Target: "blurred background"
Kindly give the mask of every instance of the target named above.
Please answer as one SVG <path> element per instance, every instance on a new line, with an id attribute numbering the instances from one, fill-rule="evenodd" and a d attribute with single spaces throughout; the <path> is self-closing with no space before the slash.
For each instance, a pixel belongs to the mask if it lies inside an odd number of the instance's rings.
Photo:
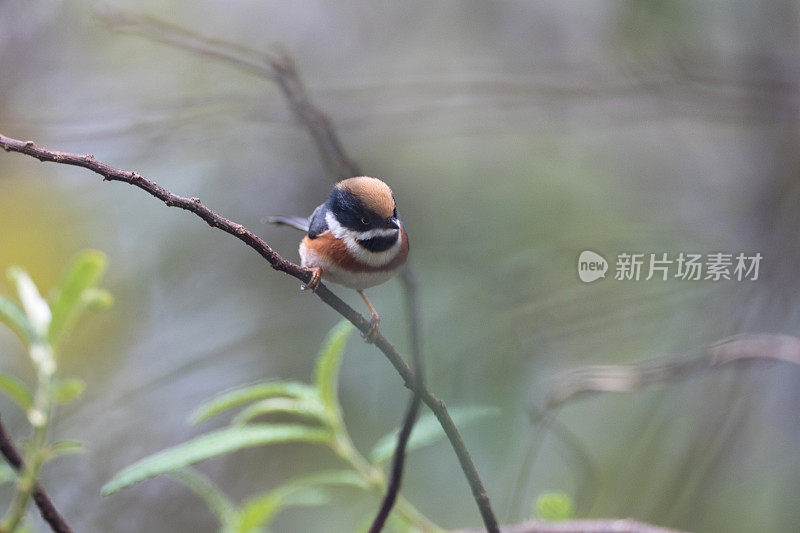
<path id="1" fill-rule="evenodd" d="M 627 517 L 699 532 L 797 531 L 800 516 L 796 500 L 800 479 L 800 369 L 787 363 L 757 363 L 721 368 L 634 393 L 585 396 L 562 407 L 558 418 L 584 448 L 582 459 L 558 437 L 532 430 L 529 411 L 543 401 L 556 374 L 581 365 L 633 363 L 656 357 L 694 354 L 710 343 L 737 333 L 797 333 L 800 321 L 798 163 L 799 3 L 686 0 L 441 2 L 276 1 L 40 2 L 0 1 L 0 133 L 54 149 L 92 154 L 110 165 L 139 172 L 180 195 L 200 197 L 209 207 L 257 232 L 282 255 L 297 261 L 297 233 L 260 222 L 268 214 L 310 214 L 338 177 L 326 173 L 306 131 L 294 122 L 277 87 L 262 79 L 202 56 L 114 31 L 95 15 L 99 7 L 137 10 L 197 31 L 264 51 L 278 43 L 293 56 L 315 102 L 329 114 L 352 158 L 391 185 L 410 236 L 413 263 L 420 281 L 429 386 L 452 407 L 479 405 L 498 407 L 500 414 L 464 429 L 464 436 L 502 522 L 523 520 L 539 492 L 560 489 L 577 500 L 582 517 Z M 188 490 L 166 478 L 151 480 L 104 499 L 98 489 L 125 465 L 214 427 L 192 428 L 185 419 L 198 402 L 222 390 L 257 379 L 309 380 L 316 352 L 338 315 L 230 237 L 121 183 L 105 183 L 85 170 L 42 163 L 13 153 L 0 158 L 0 267 L 23 265 L 43 289 L 52 286 L 75 251 L 89 247 L 107 252 L 111 264 L 104 284 L 117 299 L 112 310 L 84 319 L 59 354 L 62 374 L 82 377 L 89 384 L 83 399 L 60 412 L 53 435 L 85 441 L 86 453 L 47 465 L 43 482 L 76 531 L 214 532 L 214 519 Z M 758 281 L 578 281 L 575 260 L 587 248 L 612 260 L 619 252 L 760 252 L 764 257 Z M 340 395 L 355 444 L 365 450 L 400 421 L 408 395 L 401 381 L 379 351 L 353 338 L 344 359 Z M 410 455 L 402 493 L 426 515 L 448 529 L 481 524 L 477 510 L 451 448 L 443 442 Z M 338 461 L 322 447 L 296 445 L 251 449 L 198 466 L 236 499 Z M 333 507 L 285 511 L 274 524 L 274 531 L 353 531 L 377 507 L 375 497 L 345 490 Z M 383 318 L 383 332 L 405 352 L 408 344 L 398 281 L 367 291 Z M 4 329 L 0 331 L 0 371 L 32 377 L 22 346 Z M 27 435 L 25 418 L 0 397 L 0 413 L 17 440 Z M 357 309 L 363 308 L 355 292 L 333 288 Z M 536 461 L 523 461 L 530 444 L 542 438 Z M 3 278 L 0 292 L 13 292 Z"/>

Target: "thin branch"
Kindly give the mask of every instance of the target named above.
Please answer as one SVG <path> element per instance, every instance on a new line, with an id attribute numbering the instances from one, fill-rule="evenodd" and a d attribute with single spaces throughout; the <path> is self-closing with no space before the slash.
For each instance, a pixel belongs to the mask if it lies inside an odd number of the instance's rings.
<path id="1" fill-rule="evenodd" d="M 221 216 L 204 205 L 199 198 L 188 198 L 176 195 L 137 173 L 112 167 L 90 156 L 49 150 L 38 146 L 32 142 L 13 139 L 0 134 L 0 146 L 8 152 L 16 152 L 36 158 L 43 162 L 52 162 L 85 168 L 103 176 L 104 181 L 120 181 L 141 189 L 160 200 L 170 207 L 175 207 L 192 212 L 210 225 L 236 237 L 258 253 L 276 270 L 286 273 L 305 283 L 310 282 L 312 272 L 285 259 L 275 252 L 266 242 L 244 226 Z M 394 347 L 383 335 L 379 335 L 373 344 L 381 350 L 403 379 L 406 387 L 418 392 L 438 419 L 456 453 L 480 511 L 487 530 L 491 533 L 499 533 L 499 527 L 486 492 L 469 453 L 443 402 L 424 387 L 418 390 L 414 373 Z M 349 321 L 364 334 L 369 330 L 371 323 L 327 288 L 324 284 L 320 284 L 315 292 L 318 297 Z"/>
<path id="2" fill-rule="evenodd" d="M 555 377 L 541 406 L 531 406 L 530 413 L 531 422 L 538 430 L 528 444 L 512 494 L 509 515 L 512 519 L 518 515 L 525 487 L 528 483 L 525 477 L 533 468 L 545 431 L 557 428 L 553 425 L 557 420 L 554 412 L 574 400 L 588 395 L 607 392 L 630 393 L 652 386 L 697 375 L 703 372 L 724 368 L 734 364 L 765 362 L 781 362 L 800 366 L 800 338 L 784 334 L 743 334 L 722 339 L 712 344 L 708 348 L 678 357 L 661 357 L 627 365 L 588 365 L 570 369 Z M 562 441 L 575 450 L 576 441 L 570 442 L 569 435 L 561 434 Z"/>
<path id="3" fill-rule="evenodd" d="M 686 533 L 682 531 L 656 526 L 631 519 L 585 519 L 581 520 L 570 520 L 554 522 L 532 521 L 517 525 L 505 526 L 501 529 L 502 533 Z M 479 533 L 476 529 L 454 531 L 450 533 Z"/>
<path id="4" fill-rule="evenodd" d="M 780 361 L 800 366 L 800 338 L 783 334 L 745 334 L 722 339 L 698 354 L 674 358 L 657 358 L 630 365 L 592 365 L 573 368 L 554 378 L 553 383 L 545 398 L 543 410 L 550 411 L 576 397 L 591 393 L 610 392 L 634 392 L 651 385 L 691 376 L 703 371 L 715 369 L 732 363 L 754 361 Z"/>
<path id="5" fill-rule="evenodd" d="M 277 84 L 281 90 L 295 119 L 309 131 L 327 170 L 338 179 L 362 175 L 360 168 L 347 155 L 327 115 L 311 102 L 304 84 L 299 77 L 293 60 L 288 54 L 280 50 L 273 53 L 265 53 L 226 41 L 215 39 L 149 16 L 107 8 L 98 15 L 115 30 L 143 37 L 193 52 L 237 67 L 247 72 L 267 79 Z"/>
<path id="6" fill-rule="evenodd" d="M 116 30 L 138 35 L 236 66 L 248 72 L 272 81 L 279 86 L 295 119 L 309 131 L 325 166 L 333 175 L 341 178 L 362 175 L 360 168 L 347 154 L 330 120 L 324 112 L 312 103 L 291 57 L 286 52 L 264 53 L 236 44 L 212 38 L 149 16 L 107 8 L 99 15 Z M 466 448 L 442 401 L 431 394 L 425 386 L 420 345 L 419 308 L 416 295 L 416 282 L 408 266 L 401 276 L 405 289 L 412 342 L 412 370 L 407 366 L 391 344 L 381 336 L 376 343 L 404 379 L 406 386 L 413 389 L 415 395 L 410 401 L 397 444 L 386 495 L 378 517 L 389 512 L 396 499 L 400 487 L 406 443 L 417 417 L 421 399 L 426 402 L 439 420 L 457 455 L 488 531 L 495 533 L 498 527 L 488 496 Z M 351 308 L 322 286 L 317 291 L 318 296 L 363 331 L 364 319 Z M 256 248 L 276 269 L 281 270 L 261 251 Z M 274 254 L 265 243 L 261 242 L 267 251 Z"/>
<path id="7" fill-rule="evenodd" d="M 393 456 L 390 476 L 385 495 L 382 501 L 377 514 L 370 527 L 369 533 L 377 533 L 381 532 L 395 503 L 400 490 L 404 464 L 406 447 L 412 430 L 418 414 L 421 401 L 420 395 L 414 392 L 409 402 Z"/>
<path id="8" fill-rule="evenodd" d="M 405 268 L 400 275 L 405 288 L 407 315 L 409 319 L 410 335 L 412 342 L 412 361 L 415 377 L 415 389 L 408 405 L 392 460 L 392 467 L 386 493 L 377 515 L 369 529 L 369 533 L 379 533 L 383 528 L 398 495 L 401 485 L 406 448 L 414 425 L 417 418 L 422 398 L 418 392 L 424 388 L 424 368 L 421 347 L 421 318 L 418 299 L 417 283 L 413 273 L 409 268 Z"/>
<path id="9" fill-rule="evenodd" d="M 50 498 L 41 485 L 37 481 L 32 494 L 35 503 L 39 509 L 41 515 L 55 533 L 72 533 L 71 529 L 55 507 Z M 24 466 L 23 458 L 15 447 L 11 439 L 0 420 L 0 451 L 7 462 L 14 470 L 19 471 L 23 470 Z"/>
<path id="10" fill-rule="evenodd" d="M 290 55 L 281 50 L 271 54 L 259 52 L 240 45 L 211 38 L 167 22 L 146 15 L 107 10 L 102 16 L 113 28 L 145 37 L 231 64 L 276 83 L 281 90 L 296 120 L 308 130 L 327 169 L 340 178 L 362 175 L 360 168 L 347 154 L 330 120 L 322 110 L 312 103 Z M 417 418 L 422 397 L 420 391 L 425 389 L 423 358 L 421 351 L 420 311 L 417 296 L 417 282 L 410 267 L 406 267 L 401 275 L 406 297 L 406 307 L 412 346 L 412 372 L 415 377 L 412 397 L 409 402 L 395 449 L 386 494 L 369 532 L 380 533 L 397 498 L 401 484 L 407 443 Z M 482 496 L 477 500 L 487 528 L 497 524 L 484 489 L 465 447 L 462 454 L 455 448 L 474 494 Z M 448 434 L 461 438 L 453 425 Z"/>

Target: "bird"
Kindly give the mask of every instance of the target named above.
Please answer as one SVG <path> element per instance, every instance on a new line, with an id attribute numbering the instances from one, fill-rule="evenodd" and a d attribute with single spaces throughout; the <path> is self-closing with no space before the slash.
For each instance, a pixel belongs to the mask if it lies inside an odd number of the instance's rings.
<path id="1" fill-rule="evenodd" d="M 379 178 L 360 176 L 342 180 L 335 184 L 326 201 L 318 206 L 308 218 L 292 216 L 267 216 L 267 222 L 289 226 L 306 232 L 298 247 L 302 266 L 312 271 L 312 279 L 300 288 L 314 291 L 322 280 L 356 290 L 367 306 L 371 316 L 369 329 L 363 335 L 367 343 L 374 343 L 379 335 L 380 317 L 364 293 L 365 289 L 382 284 L 397 274 L 406 262 L 409 254 L 409 241 L 402 222 L 398 214 L 394 194 L 388 185 Z"/>

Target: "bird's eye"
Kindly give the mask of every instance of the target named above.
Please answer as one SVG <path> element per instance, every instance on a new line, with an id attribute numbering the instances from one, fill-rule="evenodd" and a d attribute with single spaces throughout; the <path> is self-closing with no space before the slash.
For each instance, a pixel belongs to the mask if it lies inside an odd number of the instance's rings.
<path id="1" fill-rule="evenodd" d="M 360 220 L 363 225 L 369 225 L 371 221 L 370 218 L 371 217 L 365 216 L 360 218 Z"/>

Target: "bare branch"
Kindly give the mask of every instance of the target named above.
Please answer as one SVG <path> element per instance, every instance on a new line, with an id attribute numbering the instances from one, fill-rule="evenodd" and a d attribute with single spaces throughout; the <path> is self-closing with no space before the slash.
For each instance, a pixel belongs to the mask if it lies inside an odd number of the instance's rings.
<path id="1" fill-rule="evenodd" d="M 633 392 L 648 386 L 691 375 L 699 371 L 708 370 L 732 363 L 751 361 L 781 361 L 800 366 L 800 338 L 783 334 L 753 334 L 733 336 L 720 340 L 698 355 L 676 358 L 660 358 L 629 365 L 593 365 L 578 367 L 567 371 L 555 378 L 544 402 L 544 410 L 550 410 L 563 404 L 574 397 L 584 394 L 602 392 Z"/>
<path id="2" fill-rule="evenodd" d="M 114 168 L 97 160 L 91 155 L 82 155 L 49 150 L 38 146 L 32 142 L 13 139 L 0 134 L 0 146 L 8 152 L 16 152 L 36 158 L 43 162 L 52 162 L 82 167 L 101 175 L 105 181 L 120 181 L 137 187 L 160 200 L 170 207 L 177 207 L 194 213 L 210 225 L 234 236 L 265 258 L 273 268 L 307 283 L 311 278 L 312 272 L 285 259 L 275 252 L 266 242 L 242 225 L 225 218 L 208 208 L 197 198 L 188 198 L 176 195 L 137 173 Z M 405 386 L 419 393 L 423 400 L 435 414 L 452 445 L 467 479 L 488 532 L 499 533 L 499 527 L 486 492 L 469 453 L 443 402 L 435 396 L 425 387 L 417 388 L 417 380 L 414 373 L 394 347 L 383 335 L 379 335 L 374 343 L 386 356 L 405 382 Z M 371 323 L 327 288 L 324 284 L 320 284 L 315 292 L 318 297 L 352 323 L 364 334 L 368 331 Z"/>
<path id="3" fill-rule="evenodd" d="M 115 29 L 136 34 L 221 61 L 229 63 L 274 82 L 278 85 L 295 117 L 309 132 L 327 169 L 340 178 L 363 174 L 358 166 L 346 153 L 333 125 L 324 112 L 312 103 L 290 55 L 282 51 L 271 54 L 263 53 L 235 44 L 211 38 L 181 27 L 147 16 L 107 10 L 103 17 Z M 417 417 L 425 386 L 416 280 L 409 266 L 402 271 L 401 280 L 405 288 L 406 304 L 412 343 L 412 364 L 414 379 L 413 394 L 405 415 L 394 454 L 386 494 L 369 532 L 376 533 L 381 531 L 395 502 L 401 486 L 406 446 Z M 497 527 L 487 494 L 458 433 L 442 404 L 441 412 L 437 414 L 452 442 L 476 499 L 485 523 L 490 530 Z"/>
<path id="4" fill-rule="evenodd" d="M 556 426 L 556 411 L 573 400 L 592 394 L 607 392 L 627 393 L 679 379 L 684 379 L 702 372 L 718 369 L 734 364 L 762 362 L 782 362 L 800 366 L 800 338 L 784 334 L 743 334 L 722 339 L 708 347 L 680 357 L 661 357 L 627 365 L 588 365 L 570 369 L 555 377 L 541 405 L 531 407 L 530 416 L 532 423 L 538 430 L 527 446 L 511 498 L 510 517 L 517 516 L 526 483 L 526 475 L 532 468 L 541 446 L 544 432 L 551 428 L 559 431 L 561 440 L 572 450 L 586 466 L 588 475 L 592 476 L 585 458 L 585 452 L 576 448 L 576 443 L 564 427 Z"/>
<path id="5" fill-rule="evenodd" d="M 54 533 L 72 533 L 71 529 L 55 507 L 50 498 L 41 485 L 37 483 L 33 491 L 33 499 L 39 510 L 42 517 L 48 524 Z M 14 470 L 19 471 L 24 468 L 23 458 L 15 447 L 11 439 L 0 420 L 0 451 L 7 462 Z"/>
<path id="6" fill-rule="evenodd" d="M 412 362 L 415 374 L 415 390 L 408 406 L 398 438 L 392 461 L 392 467 L 386 493 L 377 515 L 369 529 L 369 533 L 380 533 L 396 500 L 401 484 L 406 447 L 418 414 L 421 402 L 421 395 L 417 392 L 423 389 L 425 385 L 424 374 L 424 367 L 421 348 L 421 335 L 420 328 L 421 322 L 416 279 L 409 267 L 402 271 L 401 278 L 405 286 L 406 304 L 412 343 Z"/>
<path id="7" fill-rule="evenodd" d="M 235 66 L 245 71 L 267 79 L 277 84 L 283 93 L 296 120 L 308 129 L 327 170 L 338 179 L 362 175 L 358 166 L 346 153 L 328 117 L 310 101 L 306 88 L 298 76 L 294 62 L 290 56 L 282 51 L 271 53 L 260 52 L 237 44 L 212 38 L 150 16 L 107 8 L 98 15 L 115 30 L 144 37 Z"/>

